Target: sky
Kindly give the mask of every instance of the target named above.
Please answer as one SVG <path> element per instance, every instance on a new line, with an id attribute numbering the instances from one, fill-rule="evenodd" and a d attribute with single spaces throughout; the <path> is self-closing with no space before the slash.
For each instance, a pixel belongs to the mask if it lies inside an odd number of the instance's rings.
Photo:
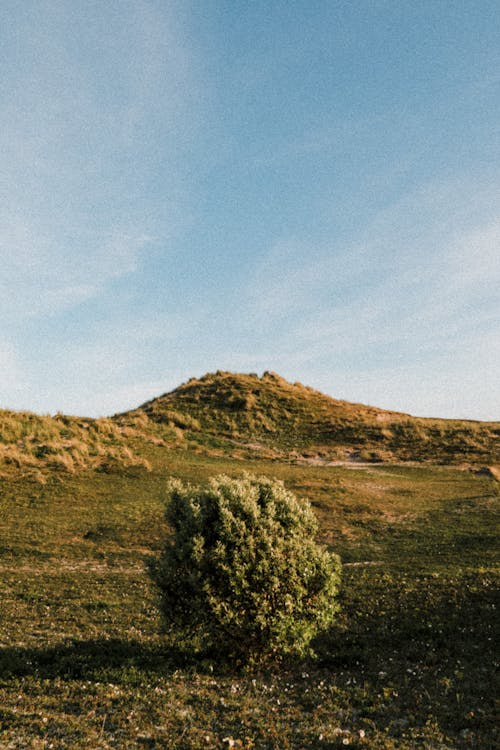
<path id="1" fill-rule="evenodd" d="M 497 0 L 251 0 L 2 0 L 0 14 L 0 408 L 99 416 L 123 411 L 170 390 L 191 377 L 218 370 L 261 373 L 268 369 L 339 398 L 423 416 L 500 420 L 500 7 Z"/>

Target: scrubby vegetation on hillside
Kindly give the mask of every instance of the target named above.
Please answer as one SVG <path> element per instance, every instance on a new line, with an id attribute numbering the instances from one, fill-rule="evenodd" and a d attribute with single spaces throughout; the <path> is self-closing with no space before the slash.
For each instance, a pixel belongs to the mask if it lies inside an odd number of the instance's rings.
<path id="1" fill-rule="evenodd" d="M 171 392 L 145 404 L 134 413 L 141 412 L 159 423 L 173 410 L 189 421 L 184 426 L 189 430 L 197 430 L 192 436 L 194 442 L 208 444 L 210 438 L 229 441 L 224 447 L 234 453 L 246 449 L 270 457 L 327 460 L 396 461 L 428 461 L 436 463 L 496 463 L 500 461 L 500 423 L 416 418 L 408 415 L 333 399 L 299 383 L 292 384 L 270 371 L 261 376 L 217 372 L 198 379 L 192 379 Z"/>
<path id="2" fill-rule="evenodd" d="M 79 418 L 58 414 L 54 416 L 41 416 L 27 412 L 0 411 L 0 479 L 17 473 L 43 482 L 51 472 L 73 473 L 86 469 L 110 470 L 114 467 L 138 467 L 149 468 L 148 461 L 133 448 L 133 440 L 152 440 L 151 431 L 145 429 L 139 420 L 120 423 L 106 418 L 99 419 Z"/>
<path id="3" fill-rule="evenodd" d="M 300 384 L 290 384 L 271 372 L 262 376 L 218 373 L 191 381 L 129 413 L 101 420 L 0 411 L 0 747 L 66 750 L 150 749 L 335 750 L 348 746 L 369 750 L 494 750 L 499 740 L 495 709 L 499 591 L 498 554 L 499 444 L 500 424 L 427 420 L 334 400 Z M 156 595 L 147 572 L 148 561 L 160 556 L 168 530 L 162 500 L 169 480 L 198 485 L 221 473 L 239 481 L 245 471 L 281 480 L 297 498 L 310 500 L 317 522 L 317 541 L 340 556 L 343 566 L 340 611 L 332 625 L 311 643 L 318 657 L 285 657 L 279 666 L 240 669 L 202 645 L 195 655 L 181 642 L 160 638 Z M 451 464 L 470 465 L 477 471 L 463 471 Z M 387 463 L 368 463 L 380 457 Z"/>
<path id="4" fill-rule="evenodd" d="M 489 467 L 494 475 L 500 460 L 500 423 L 417 418 L 403 414 L 336 400 L 298 383 L 292 384 L 275 374 L 267 372 L 262 377 L 218 372 L 187 382 L 176 389 L 129 412 L 108 418 L 94 419 L 57 415 L 41 416 L 27 412 L 0 411 L 0 478 L 17 474 L 44 482 L 50 472 L 71 473 L 89 469 L 108 471 L 128 467 L 149 467 L 151 446 L 172 447 L 177 445 L 215 455 L 228 455 L 244 459 L 254 457 L 325 463 L 338 461 L 383 462 L 425 462 Z"/>

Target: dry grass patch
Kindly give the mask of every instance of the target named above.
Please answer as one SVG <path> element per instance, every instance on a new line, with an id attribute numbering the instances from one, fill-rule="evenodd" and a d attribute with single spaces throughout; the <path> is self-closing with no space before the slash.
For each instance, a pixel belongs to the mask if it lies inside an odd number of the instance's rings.
<path id="1" fill-rule="evenodd" d="M 73 417 L 58 414 L 54 416 L 41 416 L 26 412 L 16 412 L 0 410 L 0 476 L 6 477 L 18 474 L 43 482 L 51 472 L 70 474 L 86 469 L 108 470 L 114 467 L 137 467 L 149 469 L 148 461 L 131 447 L 132 440 L 147 441 L 152 437 L 144 429 L 140 429 L 141 423 L 130 422 L 121 424 L 110 419 L 92 419 Z"/>

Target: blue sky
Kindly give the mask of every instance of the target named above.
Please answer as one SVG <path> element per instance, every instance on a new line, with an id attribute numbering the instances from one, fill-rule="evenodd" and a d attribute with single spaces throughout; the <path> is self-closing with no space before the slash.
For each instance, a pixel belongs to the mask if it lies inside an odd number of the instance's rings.
<path id="1" fill-rule="evenodd" d="M 182 0 L 4 0 L 0 5 L 0 115 L 0 407 L 98 416 L 130 408 L 193 377 L 218 369 L 260 373 L 268 368 L 337 397 L 428 416 L 500 420 L 500 9 L 497 1 L 313 0 Z"/>

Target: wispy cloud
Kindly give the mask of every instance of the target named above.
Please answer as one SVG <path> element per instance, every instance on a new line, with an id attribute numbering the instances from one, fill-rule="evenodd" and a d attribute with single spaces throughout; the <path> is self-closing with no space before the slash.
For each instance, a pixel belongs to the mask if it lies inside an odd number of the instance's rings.
<path id="1" fill-rule="evenodd" d="M 304 313 L 327 301 L 340 304 L 346 290 L 363 283 L 363 275 L 369 272 L 371 265 L 371 259 L 363 246 L 357 244 L 347 248 L 339 247 L 333 240 L 330 246 L 320 242 L 315 246 L 314 240 L 291 238 L 279 241 L 270 250 L 265 258 L 260 262 L 248 284 L 247 294 L 253 314 L 265 318 L 273 318 L 286 317 L 292 310 L 298 313 Z"/>
<path id="2" fill-rule="evenodd" d="M 67 340 L 63 352 L 58 340 L 51 337 L 44 344 L 43 361 L 37 362 L 36 373 L 31 360 L 25 369 L 33 376 L 24 384 L 24 402 L 16 394 L 16 403 L 22 405 L 28 403 L 33 410 L 46 411 L 50 404 L 57 404 L 56 408 L 65 412 L 100 416 L 131 408 L 178 385 L 181 377 L 189 378 L 193 375 L 192 365 L 183 355 L 186 340 L 195 335 L 199 321 L 198 314 L 182 313 L 162 313 L 156 311 L 117 315 L 105 320 L 98 318 L 81 330 L 74 331 L 74 336 Z"/>
<path id="3" fill-rule="evenodd" d="M 159 11 L 153 3 L 142 0 L 127 6 L 102 5 L 90 18 L 84 5 L 50 0 L 39 4 L 19 5 L 14 12 L 17 34 L 8 34 L 14 18 L 0 18 L 6 61 L 2 74 L 4 86 L 0 140 L 2 163 L 0 170 L 0 246 L 2 298 L 1 314 L 49 314 L 105 292 L 109 281 L 138 271 L 145 253 L 161 247 L 164 253 L 180 216 L 178 201 L 184 200 L 176 185 L 177 174 L 174 167 L 164 181 L 168 193 L 177 197 L 163 200 L 161 210 L 146 188 L 159 158 L 171 158 L 180 144 L 189 140 L 197 82 L 189 45 L 169 4 Z M 162 152 L 158 154 L 158 135 L 162 134 Z"/>
<path id="4" fill-rule="evenodd" d="M 7 219 L 4 232 L 0 228 L 0 256 L 2 260 L 0 311 L 5 322 L 14 316 L 17 320 L 36 316 L 51 315 L 80 304 L 105 292 L 109 282 L 120 277 L 132 274 L 139 269 L 143 254 L 154 245 L 154 240 L 146 235 L 133 236 L 129 231 L 108 230 L 100 235 L 95 232 L 89 233 L 80 227 L 68 235 L 66 228 L 58 236 L 57 231 L 50 235 L 38 232 L 31 226 L 8 223 Z"/>
<path id="5" fill-rule="evenodd" d="M 371 373 L 385 374 L 400 361 L 415 372 L 415 398 L 424 392 L 431 371 L 453 383 L 452 367 L 466 368 L 460 350 L 465 341 L 475 368 L 492 367 L 489 355 L 498 326 L 500 206 L 497 170 L 498 105 L 492 93 L 498 82 L 498 54 L 490 36 L 488 14 L 442 14 L 440 31 L 429 41 L 428 55 L 422 55 L 421 40 L 429 19 L 418 12 L 399 18 L 388 37 L 384 13 L 373 13 L 373 30 L 360 22 L 359 10 L 339 14 L 327 8 L 259 14 L 258 10 L 198 13 L 191 3 L 149 0 L 120 3 L 15 0 L 0 5 L 0 45 L 2 49 L 0 160 L 0 341 L 4 342 L 4 379 L 35 409 L 50 403 L 75 410 L 84 391 L 89 413 L 93 394 L 107 413 L 105 394 L 143 393 L 149 386 L 215 368 L 276 369 L 290 378 L 323 385 L 331 369 L 347 387 Z M 458 54 L 452 41 L 462 16 L 471 39 Z M 329 23 L 344 42 L 332 47 Z M 359 400 L 372 395 L 344 393 Z"/>
<path id="6" fill-rule="evenodd" d="M 477 413 L 485 381 L 495 388 L 496 370 L 493 365 L 492 351 L 500 355 L 500 301 L 497 293 L 500 280 L 500 187 L 467 180 L 460 183 L 433 183 L 421 186 L 381 212 L 350 247 L 316 245 L 284 240 L 269 251 L 248 288 L 249 317 L 270 335 L 275 330 L 273 359 L 301 372 L 313 372 L 323 387 L 328 380 L 328 370 L 333 368 L 330 392 L 334 386 L 336 368 L 343 372 L 344 397 L 356 399 L 354 384 L 359 382 L 361 400 L 367 379 L 374 383 L 379 375 L 392 371 L 390 391 L 396 402 L 398 390 L 407 393 L 406 385 L 394 389 L 395 374 L 405 380 L 402 364 L 415 377 L 415 411 L 444 413 L 454 400 L 452 394 L 444 399 L 446 389 L 429 382 L 435 372 L 452 387 L 460 382 L 453 369 L 467 373 L 469 393 L 463 394 L 461 416 Z M 373 386 L 365 395 L 376 403 L 385 387 Z M 478 395 L 477 409 L 473 409 L 473 382 Z M 383 398 L 382 405 L 391 406 L 390 398 Z M 444 401 L 440 410 L 437 393 Z"/>
<path id="7" fill-rule="evenodd" d="M 500 283 L 500 210 L 499 215 L 490 222 L 463 232 L 459 236 L 455 237 L 445 253 L 445 260 L 448 264 L 450 284 L 457 290 L 463 289 L 471 293 L 482 292 L 489 289 L 497 291 Z"/>
<path id="8" fill-rule="evenodd" d="M 416 307 L 425 315 L 426 303 L 434 299 L 439 303 L 453 298 L 458 305 L 467 303 L 470 295 L 495 289 L 500 275 L 500 186 L 491 182 L 479 183 L 466 178 L 460 183 L 430 183 L 410 192 L 380 212 L 359 234 L 355 240 L 346 245 L 332 239 L 329 245 L 310 238 L 306 240 L 282 240 L 274 246 L 260 264 L 248 289 L 249 299 L 265 314 L 285 315 L 300 305 L 306 310 L 314 310 L 330 296 L 329 310 L 349 308 L 351 301 L 360 300 L 363 311 L 369 299 L 388 311 L 402 297 L 410 314 Z"/>

